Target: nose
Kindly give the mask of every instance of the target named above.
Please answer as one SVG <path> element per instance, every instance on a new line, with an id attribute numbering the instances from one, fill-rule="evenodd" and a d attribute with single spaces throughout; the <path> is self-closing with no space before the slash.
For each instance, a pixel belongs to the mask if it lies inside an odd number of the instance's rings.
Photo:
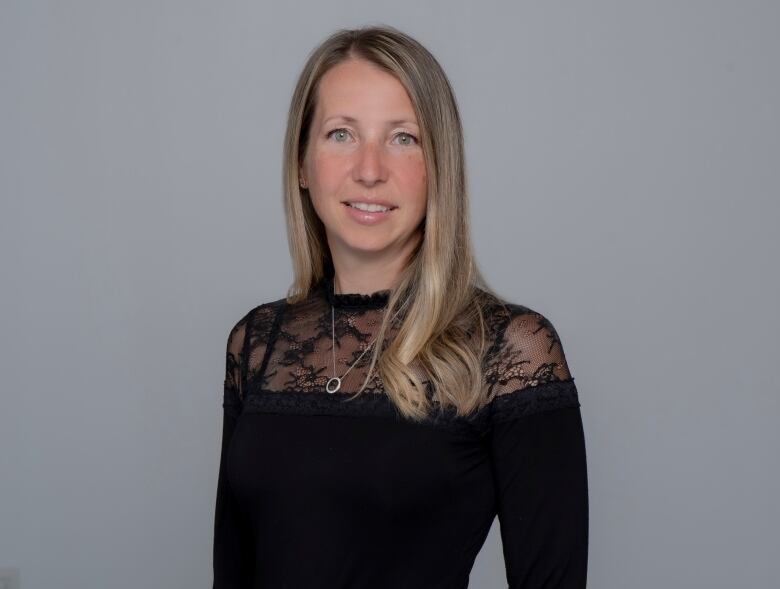
<path id="1" fill-rule="evenodd" d="M 372 185 L 385 179 L 387 172 L 386 164 L 384 157 L 383 147 L 378 141 L 366 141 L 360 145 L 355 155 L 356 159 L 353 169 L 353 179 L 357 182 L 367 185 Z"/>

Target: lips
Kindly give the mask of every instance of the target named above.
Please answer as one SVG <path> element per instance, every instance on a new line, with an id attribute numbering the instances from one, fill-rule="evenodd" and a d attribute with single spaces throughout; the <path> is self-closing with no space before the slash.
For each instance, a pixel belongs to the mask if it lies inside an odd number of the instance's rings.
<path id="1" fill-rule="evenodd" d="M 374 226 L 383 223 L 392 218 L 394 218 L 394 208 L 381 211 L 365 211 L 349 205 L 347 202 L 343 202 L 346 209 L 346 215 L 355 222 L 360 225 L 367 226 Z"/>
<path id="2" fill-rule="evenodd" d="M 355 203 L 373 204 L 385 207 L 391 210 L 398 208 L 398 207 L 386 201 L 380 200 L 365 199 L 361 198 L 357 198 L 355 199 L 342 201 L 343 204 L 348 205 Z"/>

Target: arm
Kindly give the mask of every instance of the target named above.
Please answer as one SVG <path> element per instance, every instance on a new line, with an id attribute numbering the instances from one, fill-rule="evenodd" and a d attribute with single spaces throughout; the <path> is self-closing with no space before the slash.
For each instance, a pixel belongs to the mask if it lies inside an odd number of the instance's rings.
<path id="1" fill-rule="evenodd" d="M 577 390 L 568 369 L 561 345 L 553 326 L 539 313 L 529 312 L 513 318 L 505 333 L 499 362 L 493 365 L 496 394 L 491 403 L 491 444 L 500 528 L 507 579 L 510 589 L 584 589 L 586 585 L 588 552 L 588 489 L 584 433 Z"/>
<path id="2" fill-rule="evenodd" d="M 241 361 L 245 330 L 245 317 L 231 330 L 227 346 L 223 404 L 223 422 L 220 461 L 218 477 L 214 526 L 213 557 L 213 589 L 232 589 L 252 587 L 254 559 L 252 537 L 245 517 L 231 489 L 227 474 L 228 468 L 228 453 L 233 432 L 242 408 L 243 396 L 241 390 Z"/>

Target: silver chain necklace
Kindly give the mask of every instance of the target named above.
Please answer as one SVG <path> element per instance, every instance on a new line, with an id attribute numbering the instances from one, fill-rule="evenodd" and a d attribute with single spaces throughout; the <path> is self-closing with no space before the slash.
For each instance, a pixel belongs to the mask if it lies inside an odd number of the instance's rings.
<path id="1" fill-rule="evenodd" d="M 327 393 L 332 394 L 337 392 L 340 388 L 342 380 L 348 373 L 360 360 L 365 353 L 373 344 L 375 340 L 371 342 L 352 365 L 347 370 L 340 378 L 336 376 L 335 342 L 335 310 L 333 304 L 331 304 L 332 314 L 332 342 L 333 364 L 333 372 L 334 376 L 327 381 L 326 388 Z"/>

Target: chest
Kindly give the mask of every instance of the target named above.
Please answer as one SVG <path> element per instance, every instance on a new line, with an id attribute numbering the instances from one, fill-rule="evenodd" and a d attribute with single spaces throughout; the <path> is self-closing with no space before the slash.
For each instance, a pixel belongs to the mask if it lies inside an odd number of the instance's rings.
<path id="1" fill-rule="evenodd" d="M 232 489 L 254 517 L 267 518 L 304 506 L 311 511 L 324 510 L 347 519 L 371 513 L 371 517 L 394 521 L 434 514 L 441 509 L 450 511 L 477 501 L 491 501 L 493 495 L 489 453 L 483 438 L 424 424 L 416 424 L 384 416 L 370 416 L 280 413 L 248 411 L 239 418 L 228 452 L 228 475 Z"/>

